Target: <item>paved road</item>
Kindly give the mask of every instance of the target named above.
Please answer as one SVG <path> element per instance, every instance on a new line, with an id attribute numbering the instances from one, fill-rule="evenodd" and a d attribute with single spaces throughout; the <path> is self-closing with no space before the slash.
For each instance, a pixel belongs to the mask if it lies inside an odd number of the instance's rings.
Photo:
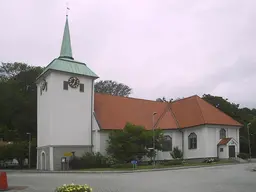
<path id="1" fill-rule="evenodd" d="M 65 183 L 88 184 L 92 186 L 95 192 L 172 192 L 244 192 L 242 191 L 251 192 L 255 192 L 256 188 L 256 172 L 252 172 L 251 168 L 256 166 L 256 164 L 248 164 L 230 165 L 214 167 L 164 171 L 135 173 L 127 173 L 123 174 L 119 173 L 105 174 L 74 174 L 66 173 L 68 174 L 30 173 L 17 173 L 13 172 L 8 174 L 9 186 L 27 186 L 29 187 L 22 192 L 53 192 L 56 187 Z"/>

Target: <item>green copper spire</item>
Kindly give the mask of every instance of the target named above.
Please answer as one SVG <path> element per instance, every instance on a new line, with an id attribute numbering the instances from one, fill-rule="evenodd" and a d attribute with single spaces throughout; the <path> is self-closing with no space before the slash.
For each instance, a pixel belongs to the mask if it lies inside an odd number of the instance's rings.
<path id="1" fill-rule="evenodd" d="M 71 44 L 70 35 L 68 21 L 68 15 L 66 15 L 66 21 L 65 25 L 63 38 L 62 43 L 60 55 L 59 59 L 60 58 L 64 58 L 71 59 L 73 60 L 72 51 Z"/>
<path id="2" fill-rule="evenodd" d="M 60 55 L 59 57 L 54 59 L 49 65 L 45 67 L 44 71 L 37 77 L 37 81 L 47 74 L 47 72 L 52 71 L 64 72 L 67 73 L 76 75 L 80 75 L 89 77 L 93 79 L 97 79 L 98 77 L 85 63 L 81 62 L 75 61 L 72 56 L 72 50 L 71 45 L 69 28 L 68 21 L 68 16 L 66 16 L 66 20 L 63 38 L 61 50 Z"/>

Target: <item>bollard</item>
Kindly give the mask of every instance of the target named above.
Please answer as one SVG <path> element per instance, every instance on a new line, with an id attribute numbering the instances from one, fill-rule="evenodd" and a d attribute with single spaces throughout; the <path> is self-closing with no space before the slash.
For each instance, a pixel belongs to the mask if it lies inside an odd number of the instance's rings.
<path id="1" fill-rule="evenodd" d="M 8 185 L 6 172 L 0 172 L 0 191 L 3 190 L 7 190 L 8 189 Z"/>

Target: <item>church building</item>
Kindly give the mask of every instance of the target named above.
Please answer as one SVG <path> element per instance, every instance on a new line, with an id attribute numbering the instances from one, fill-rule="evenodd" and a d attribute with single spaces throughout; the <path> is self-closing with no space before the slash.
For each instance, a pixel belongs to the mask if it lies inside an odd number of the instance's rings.
<path id="1" fill-rule="evenodd" d="M 184 159 L 195 159 L 215 157 L 224 158 L 235 158 L 239 152 L 239 130 L 242 125 L 215 107 L 205 101 L 196 95 L 169 103 L 101 94 L 94 92 L 94 83 L 98 76 L 83 62 L 77 61 L 73 58 L 69 28 L 68 19 L 67 15 L 66 20 L 61 48 L 60 56 L 52 60 L 37 79 L 37 169 L 42 170 L 61 170 L 62 166 L 62 161 L 69 158 L 70 154 L 74 154 L 79 157 L 86 152 L 99 152 L 106 156 L 106 150 L 108 135 L 111 130 L 122 130 L 127 122 L 144 126 L 148 131 L 155 127 L 162 129 L 166 140 L 171 146 L 164 151 L 157 151 L 156 160 L 171 159 L 170 153 L 175 146 L 183 151 Z"/>

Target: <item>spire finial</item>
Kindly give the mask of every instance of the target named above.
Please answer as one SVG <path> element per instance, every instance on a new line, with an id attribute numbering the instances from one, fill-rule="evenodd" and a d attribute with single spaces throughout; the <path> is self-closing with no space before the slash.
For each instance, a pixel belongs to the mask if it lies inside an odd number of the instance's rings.
<path id="1" fill-rule="evenodd" d="M 60 58 L 66 58 L 71 59 L 73 60 L 71 44 L 69 28 L 68 19 L 68 10 L 70 10 L 70 9 L 67 5 L 66 20 L 64 31 L 62 43 L 60 55 Z"/>
<path id="2" fill-rule="evenodd" d="M 68 14 L 70 9 L 68 5 L 68 1 L 66 4 L 66 17 L 68 17 Z"/>

